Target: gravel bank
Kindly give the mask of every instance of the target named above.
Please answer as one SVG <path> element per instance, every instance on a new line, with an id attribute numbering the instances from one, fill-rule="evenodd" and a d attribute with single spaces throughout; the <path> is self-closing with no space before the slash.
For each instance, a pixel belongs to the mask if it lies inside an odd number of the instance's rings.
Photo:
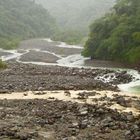
<path id="1" fill-rule="evenodd" d="M 118 90 L 117 85 L 117 84 L 124 83 L 129 83 L 132 79 L 132 77 L 125 72 L 127 71 L 120 71 L 116 72 L 112 70 L 91 69 L 70 68 L 65 67 L 53 66 L 42 66 L 27 64 L 23 64 L 11 62 L 11 64 L 9 61 L 8 68 L 8 69 L 0 71 L 0 92 L 24 91 L 28 91 L 30 90 L 34 91 L 43 90 L 111 90 L 116 91 Z M 107 79 L 109 78 L 113 79 L 111 81 L 105 80 L 103 79 Z"/>

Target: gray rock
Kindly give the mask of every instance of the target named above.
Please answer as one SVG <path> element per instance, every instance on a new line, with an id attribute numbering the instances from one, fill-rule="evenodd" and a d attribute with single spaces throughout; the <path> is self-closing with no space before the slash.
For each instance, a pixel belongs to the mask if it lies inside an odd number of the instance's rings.
<path id="1" fill-rule="evenodd" d="M 131 131 L 129 130 L 125 132 L 125 136 L 131 135 Z"/>
<path id="2" fill-rule="evenodd" d="M 134 120 L 134 116 L 132 115 L 127 115 L 127 120 L 129 121 L 133 121 Z"/>

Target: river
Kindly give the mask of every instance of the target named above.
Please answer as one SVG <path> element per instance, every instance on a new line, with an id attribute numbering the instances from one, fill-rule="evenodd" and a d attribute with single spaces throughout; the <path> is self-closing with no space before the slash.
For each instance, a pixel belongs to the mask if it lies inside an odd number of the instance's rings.
<path id="1" fill-rule="evenodd" d="M 30 40 L 22 41 L 18 49 L 16 50 L 6 50 L 0 49 L 0 56 L 3 61 L 5 61 L 14 60 L 18 62 L 27 64 L 46 65 L 53 65 L 70 67 L 89 68 L 109 69 L 122 70 L 126 70 L 127 72 L 128 73 L 134 77 L 132 82 L 131 82 L 127 84 L 122 84 L 118 85 L 119 89 L 124 92 L 136 93 L 140 93 L 140 75 L 138 71 L 132 69 L 128 69 L 122 64 L 112 62 L 108 61 L 102 61 L 96 60 L 90 61 L 90 58 L 85 58 L 79 54 L 81 53 L 82 47 L 77 45 L 69 45 L 63 42 L 56 42 L 48 38 L 49 39 L 34 39 Z M 112 78 L 116 78 L 111 76 L 110 77 L 109 79 L 105 79 L 105 75 L 104 77 L 100 77 L 100 79 L 103 79 L 105 83 L 106 82 Z"/>

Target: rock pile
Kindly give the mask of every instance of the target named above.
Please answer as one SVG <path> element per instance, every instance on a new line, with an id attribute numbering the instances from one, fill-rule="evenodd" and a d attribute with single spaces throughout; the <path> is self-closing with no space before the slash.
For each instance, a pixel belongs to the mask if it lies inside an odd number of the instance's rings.
<path id="1" fill-rule="evenodd" d="M 122 83 L 127 83 L 132 80 L 132 77 L 125 72 L 118 71 L 118 72 L 110 70 L 92 69 L 69 68 L 65 67 L 53 66 L 40 66 L 28 64 L 23 64 L 11 62 L 11 64 L 9 61 L 8 69 L 3 71 L 0 71 L 0 92 L 4 92 L 21 91 L 27 91 L 32 90 L 36 91 L 51 90 L 90 90 L 96 89 L 99 90 L 111 90 L 115 91 L 118 90 L 117 86 L 115 85 Z M 108 74 L 113 73 L 117 78 L 113 79 L 106 83 L 100 79 L 96 78 L 102 76 L 100 75 Z"/>
<path id="2" fill-rule="evenodd" d="M 43 140 L 47 139 L 62 140 L 81 139 L 84 140 L 88 139 L 97 140 L 97 139 L 102 140 L 108 139 L 125 140 L 140 140 L 140 116 L 135 117 L 130 113 L 120 113 L 116 110 L 109 109 L 101 105 L 77 104 L 79 103 L 66 102 L 55 100 L 56 101 L 39 100 L 35 100 L 20 100 L 12 101 L 4 100 L 0 101 L 0 124 L 1 122 L 0 129 L 0 139 L 9 138 L 14 139 L 25 140 L 38 139 Z M 53 135 L 49 135 L 49 133 L 53 133 Z"/>

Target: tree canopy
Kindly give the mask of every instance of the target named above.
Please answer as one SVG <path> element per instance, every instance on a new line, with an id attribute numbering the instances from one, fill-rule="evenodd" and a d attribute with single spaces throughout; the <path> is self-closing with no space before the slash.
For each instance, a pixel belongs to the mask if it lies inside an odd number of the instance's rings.
<path id="1" fill-rule="evenodd" d="M 9 48 L 13 48 L 17 46 L 18 42 L 18 40 L 23 39 L 31 38 L 36 37 L 47 37 L 53 35 L 55 31 L 57 28 L 54 20 L 50 15 L 46 9 L 42 6 L 38 4 L 36 4 L 34 0 L 22 0 L 24 1 L 18 0 L 0 0 L 0 47 L 8 49 Z"/>
<path id="2" fill-rule="evenodd" d="M 84 51 L 82 53 L 84 56 L 89 57 L 89 56 L 93 58 L 98 59 L 110 60 L 126 62 L 131 63 L 139 63 L 140 61 L 140 0 L 118 0 L 117 3 L 112 10 L 112 12 L 97 20 L 90 27 L 90 34 L 88 39 L 85 45 Z"/>

